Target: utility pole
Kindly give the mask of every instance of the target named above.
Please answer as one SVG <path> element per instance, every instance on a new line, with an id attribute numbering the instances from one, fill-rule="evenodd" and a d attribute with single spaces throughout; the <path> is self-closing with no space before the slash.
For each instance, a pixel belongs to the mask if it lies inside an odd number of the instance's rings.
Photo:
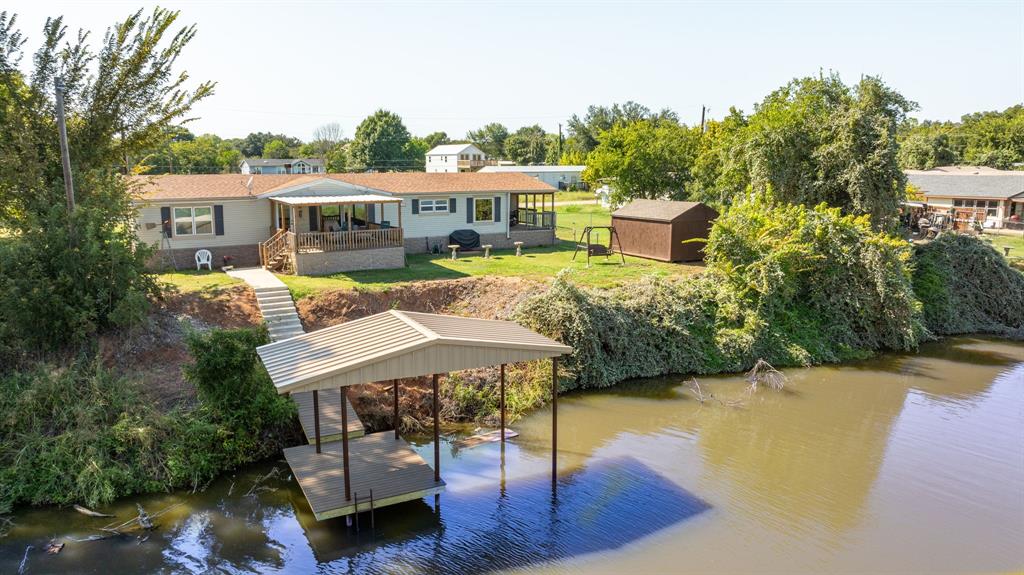
<path id="1" fill-rule="evenodd" d="M 70 217 L 75 207 L 75 202 L 71 167 L 67 137 L 64 104 L 64 93 L 65 87 L 62 78 L 58 77 L 55 81 L 56 110 L 63 172 L 69 221 L 70 228 Z"/>
<path id="2" fill-rule="evenodd" d="M 701 124 L 701 133 L 703 134 L 705 130 L 705 115 L 706 109 L 704 105 L 702 105 Z"/>
<path id="3" fill-rule="evenodd" d="M 562 149 L 562 125 L 560 122 L 558 125 L 558 151 L 559 161 L 560 163 L 563 152 Z"/>

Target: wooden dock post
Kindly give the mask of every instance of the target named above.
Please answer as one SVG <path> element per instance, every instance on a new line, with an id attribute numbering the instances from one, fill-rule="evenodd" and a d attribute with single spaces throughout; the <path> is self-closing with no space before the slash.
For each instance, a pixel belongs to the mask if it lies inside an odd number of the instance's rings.
<path id="1" fill-rule="evenodd" d="M 434 462 L 435 482 L 440 482 L 440 455 L 439 432 L 439 374 L 433 374 L 432 380 L 433 402 L 433 423 L 434 445 Z"/>
<path id="2" fill-rule="evenodd" d="M 399 398 L 398 381 L 396 378 L 393 382 L 393 402 L 394 404 L 393 409 L 394 431 L 394 435 L 395 439 L 399 439 L 399 427 L 400 423 L 399 416 Z"/>
<path id="3" fill-rule="evenodd" d="M 344 480 L 344 488 L 346 501 L 351 500 L 351 487 L 349 457 L 348 427 L 347 408 L 347 396 L 345 388 L 341 386 L 340 390 L 341 417 L 342 423 L 342 441 Z"/>
<path id="4" fill-rule="evenodd" d="M 314 429 L 316 454 L 321 454 L 321 433 L 319 415 L 319 411 L 318 390 L 313 390 L 312 394 L 313 402 Z"/>
<path id="5" fill-rule="evenodd" d="M 558 377 L 557 372 L 558 358 L 553 356 L 552 361 L 552 486 L 555 487 L 557 482 L 557 421 Z"/>
<path id="6" fill-rule="evenodd" d="M 506 370 L 506 364 L 501 364 L 500 369 L 500 417 L 501 439 L 502 448 L 504 447 L 505 441 L 506 415 L 505 387 L 506 377 L 505 368 Z"/>

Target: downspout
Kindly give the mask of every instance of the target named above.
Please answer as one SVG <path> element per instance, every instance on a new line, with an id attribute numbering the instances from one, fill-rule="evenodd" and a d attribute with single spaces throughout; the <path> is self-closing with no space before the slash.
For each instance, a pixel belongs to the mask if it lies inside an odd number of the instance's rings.
<path id="1" fill-rule="evenodd" d="M 510 230 L 511 201 L 511 192 L 507 192 L 505 200 L 506 208 L 505 220 L 506 226 L 506 239 L 509 240 L 511 239 Z"/>

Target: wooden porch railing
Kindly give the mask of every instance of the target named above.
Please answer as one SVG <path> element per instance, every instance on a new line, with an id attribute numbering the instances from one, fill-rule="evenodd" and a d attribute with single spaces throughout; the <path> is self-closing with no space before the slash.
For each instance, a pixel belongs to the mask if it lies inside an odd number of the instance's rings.
<path id="1" fill-rule="evenodd" d="M 525 208 L 519 208 L 517 211 L 517 220 L 519 225 L 544 229 L 549 229 L 555 227 L 555 212 L 547 211 L 542 212 L 537 210 Z"/>
<path id="2" fill-rule="evenodd" d="M 301 233 L 297 235 L 297 249 L 298 253 L 343 251 L 392 247 L 404 247 L 403 232 L 401 228 L 382 228 L 376 229 L 351 231 L 343 232 L 317 232 Z"/>
<path id="3" fill-rule="evenodd" d="M 267 240 L 259 244 L 259 253 L 261 262 L 261 266 L 266 266 L 275 258 L 280 254 L 290 250 L 290 244 L 288 236 L 289 232 L 283 228 L 278 230 Z"/>

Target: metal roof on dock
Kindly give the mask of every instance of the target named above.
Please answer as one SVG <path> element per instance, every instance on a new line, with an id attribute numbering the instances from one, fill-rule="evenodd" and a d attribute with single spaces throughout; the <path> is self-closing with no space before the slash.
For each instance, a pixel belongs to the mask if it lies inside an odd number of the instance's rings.
<path id="1" fill-rule="evenodd" d="M 513 322 L 391 310 L 386 312 L 261 346 L 257 351 L 279 393 L 329 389 L 358 384 L 555 357 L 571 352 L 572 348 L 532 331 Z"/>

